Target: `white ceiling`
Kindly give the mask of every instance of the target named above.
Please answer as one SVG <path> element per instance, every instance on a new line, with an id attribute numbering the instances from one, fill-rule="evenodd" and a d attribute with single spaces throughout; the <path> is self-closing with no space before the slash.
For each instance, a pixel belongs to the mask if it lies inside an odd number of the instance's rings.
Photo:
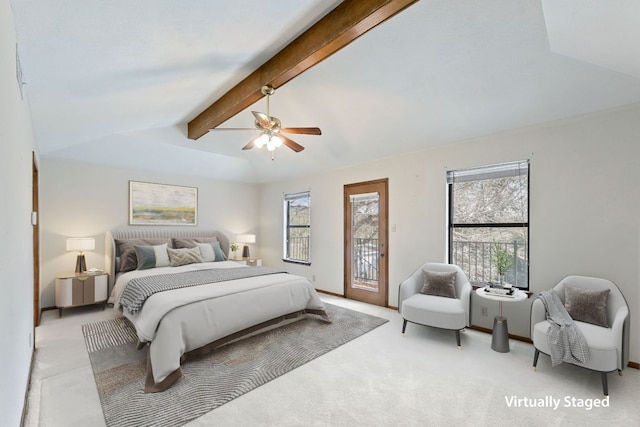
<path id="1" fill-rule="evenodd" d="M 640 102 L 640 0 L 421 0 L 276 91 L 271 100 L 271 113 L 282 120 L 284 126 L 319 126 L 323 136 L 296 135 L 294 139 L 307 148 L 298 154 L 281 147 L 273 163 L 267 151 L 241 149 L 253 134 L 241 132 L 212 132 L 195 141 L 186 138 L 186 123 L 338 4 L 340 0 L 188 0 L 11 0 L 25 85 L 40 154 L 116 166 L 259 183 L 320 172 L 493 133 Z M 252 110 L 265 111 L 265 100 L 261 100 L 220 127 L 253 127 Z"/>

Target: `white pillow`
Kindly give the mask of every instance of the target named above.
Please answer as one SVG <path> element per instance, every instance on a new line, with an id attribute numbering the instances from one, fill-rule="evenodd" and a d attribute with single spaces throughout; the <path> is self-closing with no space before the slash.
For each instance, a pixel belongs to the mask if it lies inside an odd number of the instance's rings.
<path id="1" fill-rule="evenodd" d="M 204 262 L 214 262 L 216 257 L 215 258 L 215 253 L 212 244 L 208 243 L 196 243 L 196 244 L 200 251 L 203 261 Z"/>
<path id="2" fill-rule="evenodd" d="M 167 249 L 167 243 L 160 245 L 154 245 L 153 247 L 155 258 L 155 267 L 165 267 L 170 266 L 170 261 Z"/>

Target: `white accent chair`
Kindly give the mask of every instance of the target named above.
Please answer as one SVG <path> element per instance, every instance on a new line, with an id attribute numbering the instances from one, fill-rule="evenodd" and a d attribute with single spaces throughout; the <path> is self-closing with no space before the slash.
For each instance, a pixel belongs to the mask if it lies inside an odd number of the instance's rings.
<path id="1" fill-rule="evenodd" d="M 604 396 L 608 395 L 607 373 L 618 370 L 619 376 L 629 360 L 629 311 L 627 303 L 619 288 L 612 282 L 604 279 L 581 276 L 568 276 L 558 283 L 553 289 L 558 295 L 561 301 L 565 304 L 565 285 L 569 284 L 572 286 L 590 290 L 610 290 L 607 300 L 606 310 L 609 328 L 573 319 L 575 325 L 583 334 L 589 348 L 590 357 L 587 363 L 576 362 L 572 364 L 600 372 Z M 531 336 L 535 350 L 533 367 L 535 371 L 540 353 L 551 354 L 548 336 L 550 323 L 546 320 L 545 307 L 541 300 L 536 297 L 531 307 Z"/>
<path id="2" fill-rule="evenodd" d="M 460 331 L 470 325 L 470 296 L 472 287 L 465 273 L 457 265 L 438 263 L 425 263 L 408 278 L 401 282 L 399 289 L 398 307 L 403 319 L 402 333 L 405 333 L 407 322 L 455 331 L 458 348 L 461 346 Z M 423 269 L 439 272 L 456 272 L 455 288 L 456 292 L 456 298 L 428 295 L 420 293 L 425 281 L 424 278 Z"/>

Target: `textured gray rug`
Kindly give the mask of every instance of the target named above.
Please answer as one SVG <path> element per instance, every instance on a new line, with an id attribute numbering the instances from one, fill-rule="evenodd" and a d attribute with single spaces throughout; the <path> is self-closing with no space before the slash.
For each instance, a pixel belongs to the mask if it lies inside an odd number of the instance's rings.
<path id="1" fill-rule="evenodd" d="M 317 316 L 309 315 L 301 320 L 222 347 L 207 356 L 187 361 L 182 367 L 185 376 L 165 392 L 147 394 L 143 392 L 146 370 L 146 350 L 136 350 L 136 333 L 124 318 L 120 318 L 83 325 L 82 329 L 94 374 L 107 426 L 177 426 L 182 425 L 382 325 L 388 320 L 325 303 L 332 323 L 326 323 Z"/>

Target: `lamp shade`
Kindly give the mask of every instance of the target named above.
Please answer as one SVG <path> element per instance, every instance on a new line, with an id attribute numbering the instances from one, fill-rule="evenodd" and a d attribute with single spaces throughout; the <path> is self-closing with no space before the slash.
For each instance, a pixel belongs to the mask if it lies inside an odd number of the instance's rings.
<path id="1" fill-rule="evenodd" d="M 244 244 L 243 252 L 242 254 L 243 258 L 248 258 L 250 257 L 250 253 L 248 243 L 255 243 L 256 241 L 256 236 L 253 234 L 244 234 L 240 235 L 236 235 L 236 242 Z"/>
<path id="2" fill-rule="evenodd" d="M 66 247 L 67 251 L 77 251 L 75 252 L 91 251 L 95 249 L 95 238 L 68 238 L 66 242 Z"/>
<path id="3" fill-rule="evenodd" d="M 237 235 L 236 240 L 236 242 L 241 243 L 255 243 L 256 241 L 256 236 L 253 234 L 240 234 L 242 235 Z"/>

